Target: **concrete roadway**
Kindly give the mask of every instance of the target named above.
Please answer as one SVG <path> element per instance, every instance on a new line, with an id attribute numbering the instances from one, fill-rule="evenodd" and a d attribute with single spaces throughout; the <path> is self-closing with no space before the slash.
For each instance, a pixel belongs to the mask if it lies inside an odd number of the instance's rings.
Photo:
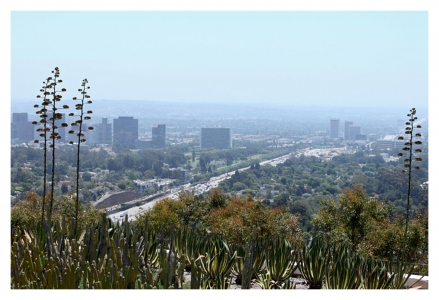
<path id="1" fill-rule="evenodd" d="M 231 177 L 236 171 L 232 171 L 227 173 L 222 174 L 216 177 L 211 177 L 209 181 L 205 183 L 199 184 L 186 184 L 179 187 L 173 189 L 165 195 L 142 205 L 133 207 L 123 211 L 119 211 L 115 213 L 108 212 L 110 218 L 116 221 L 122 221 L 125 217 L 123 214 L 126 212 L 128 215 L 128 220 L 131 221 L 135 219 L 138 214 L 152 208 L 157 201 L 167 198 L 177 199 L 180 192 L 187 191 L 192 192 L 193 190 L 195 194 L 198 194 L 206 192 L 213 188 L 217 187 L 220 182 Z M 269 164 L 275 166 L 280 163 L 283 163 L 286 159 L 290 157 L 290 154 L 283 156 L 261 162 L 260 161 L 260 165 L 264 165 Z M 249 169 L 251 167 L 239 168 L 239 172 Z"/>

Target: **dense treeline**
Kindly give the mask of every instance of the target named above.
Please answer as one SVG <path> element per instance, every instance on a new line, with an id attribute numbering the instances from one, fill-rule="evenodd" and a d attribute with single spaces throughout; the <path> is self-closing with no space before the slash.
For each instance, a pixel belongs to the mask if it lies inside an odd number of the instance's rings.
<path id="1" fill-rule="evenodd" d="M 255 227 L 258 236 L 264 239 L 275 236 L 287 239 L 292 244 L 297 246 L 303 245 L 304 237 L 300 227 L 298 218 L 284 209 L 272 208 L 266 207 L 259 201 L 249 195 L 240 197 L 234 196 L 229 196 L 220 192 L 214 188 L 204 200 L 187 193 L 181 193 L 178 200 L 167 199 L 159 202 L 150 210 L 139 215 L 138 219 L 143 219 L 143 215 L 147 215 L 151 227 L 158 231 L 164 225 L 172 223 L 175 228 L 180 228 L 188 227 L 203 233 L 207 233 L 220 236 L 232 244 L 238 244 L 251 241 L 252 233 Z"/>
<path id="2" fill-rule="evenodd" d="M 230 166 L 235 163 L 239 163 L 234 167 L 239 167 L 241 161 L 245 165 L 250 156 L 255 155 L 261 151 L 260 147 L 254 146 L 249 148 L 216 150 L 212 149 L 200 149 L 189 151 L 188 147 L 174 147 L 163 150 L 155 150 L 151 149 L 135 151 L 123 149 L 118 153 L 110 153 L 102 148 L 96 152 L 85 147 L 81 149 L 80 156 L 83 183 L 81 183 L 85 189 L 90 190 L 96 187 L 90 176 L 90 172 L 109 171 L 100 181 L 107 182 L 122 189 L 135 189 L 132 179 L 146 180 L 156 178 L 168 178 L 177 180 L 177 186 L 182 179 L 181 173 L 171 168 L 184 167 L 195 173 L 201 172 L 194 177 L 194 181 L 208 180 L 209 176 L 219 174 L 216 170 L 216 166 Z M 11 152 L 11 195 L 21 192 L 16 199 L 23 199 L 26 192 L 32 191 L 41 196 L 43 192 L 42 183 L 42 178 L 44 170 L 42 160 L 43 150 L 29 147 L 12 147 Z M 77 149 L 69 146 L 60 146 L 57 150 L 57 159 L 55 177 L 55 182 L 69 180 L 75 176 L 75 168 L 77 161 Z M 92 194 L 85 192 L 87 201 L 94 200 L 104 192 L 100 191 Z M 47 164 L 47 174 L 51 175 L 52 165 L 50 160 Z M 64 191 L 54 190 L 59 195 L 67 190 L 64 186 Z M 52 151 L 48 150 L 49 157 Z"/>
<path id="3" fill-rule="evenodd" d="M 217 189 L 212 190 L 204 200 L 188 193 L 181 193 L 177 200 L 167 199 L 160 201 L 150 210 L 139 214 L 131 226 L 136 227 L 147 217 L 150 228 L 157 232 L 164 230 L 164 235 L 169 237 L 171 228 L 178 230 L 189 229 L 204 237 L 218 236 L 230 245 L 240 245 L 251 241 L 254 234 L 264 240 L 276 237 L 284 239 L 295 247 L 302 247 L 307 239 L 318 237 L 330 244 L 344 245 L 362 256 L 386 259 L 404 257 L 404 260 L 418 263 L 426 272 L 428 261 L 428 212 L 416 213 L 409 226 L 407 245 L 404 244 L 404 218 L 392 216 L 393 205 L 370 197 L 359 185 L 344 190 L 336 199 L 326 199 L 321 202 L 321 209 L 312 219 L 310 233 L 303 232 L 300 225 L 300 216 L 290 213 L 286 208 L 275 208 L 264 205 L 262 200 L 253 198 L 250 194 L 240 196 L 223 194 Z M 11 228 L 13 233 L 22 228 L 34 229 L 38 227 L 41 198 L 34 194 L 28 194 L 27 198 L 13 207 L 11 214 Z M 56 200 L 53 219 L 56 223 L 63 217 L 68 224 L 74 219 L 73 212 L 74 201 L 69 196 Z M 99 220 L 99 211 L 88 205 L 83 205 L 80 211 L 80 222 L 85 229 Z"/>
<path id="4" fill-rule="evenodd" d="M 398 163 L 393 164 L 385 163 L 381 155 L 367 156 L 361 151 L 354 154 L 336 156 L 332 161 L 323 161 L 316 157 L 293 157 L 276 166 L 253 164 L 249 170 L 240 172 L 236 171 L 230 178 L 220 183 L 220 187 L 224 192 L 247 193 L 265 200 L 265 204 L 274 207 L 288 207 L 291 213 L 299 213 L 302 217 L 303 231 L 310 231 L 312 218 L 320 209 L 320 201 L 324 199 L 332 199 L 341 193 L 343 189 L 359 185 L 363 188 L 368 195 L 377 197 L 381 199 L 385 199 L 394 205 L 392 212 L 393 217 L 404 213 L 407 193 L 407 177 L 402 173 Z M 416 211 L 425 211 L 428 207 L 428 190 L 421 187 L 422 183 L 428 180 L 428 169 L 424 159 L 420 170 L 413 172 L 411 194 L 412 208 Z"/>
<path id="5" fill-rule="evenodd" d="M 179 178 L 180 175 L 165 168 L 163 164 L 168 164 L 170 168 L 175 168 L 185 163 L 186 159 L 183 153 L 178 149 L 170 149 L 165 152 L 161 150 L 144 150 L 133 152 L 129 150 L 113 155 L 102 149 L 98 151 L 91 151 L 85 148 L 80 151 L 81 167 L 83 171 L 83 187 L 90 190 L 96 186 L 90 182 L 90 172 L 98 172 L 101 170 L 109 170 L 109 172 L 103 180 L 112 184 L 127 185 L 133 186 L 132 182 L 124 181 L 125 177 L 130 180 L 137 179 L 168 178 Z M 41 158 L 43 154 L 41 149 L 37 149 L 24 147 L 13 147 L 11 153 L 11 195 L 17 191 L 22 192 L 22 198 L 26 192 L 33 191 L 42 196 L 42 184 L 43 168 Z M 77 157 L 77 150 L 67 146 L 58 148 L 55 181 L 70 180 L 74 177 Z M 51 174 L 52 164 L 49 162 L 47 166 L 48 174 Z M 95 196 L 88 200 L 94 200 Z"/>
<path id="6" fill-rule="evenodd" d="M 404 214 L 407 182 L 407 177 L 400 172 L 400 162 L 385 163 L 380 154 L 368 155 L 361 150 L 353 154 L 336 156 L 330 161 L 324 161 L 316 157 L 292 157 L 276 167 L 254 163 L 249 170 L 241 172 L 237 171 L 231 178 L 220 183 L 222 191 L 230 193 L 244 193 L 264 200 L 264 204 L 273 207 L 286 208 L 292 213 L 301 215 L 301 225 L 304 232 L 310 232 L 312 218 L 320 211 L 320 200 L 335 198 L 343 189 L 359 185 L 370 195 L 385 199 L 394 205 L 392 216 Z M 92 201 L 104 193 L 106 188 L 96 189 L 96 184 L 88 171 L 94 171 L 107 169 L 110 171 L 101 180 L 123 190 L 135 189 L 132 179 L 168 178 L 180 180 L 181 173 L 164 168 L 167 163 L 170 167 L 194 165 L 197 157 L 200 171 L 205 170 L 212 175 L 216 173 L 211 169 L 217 161 L 226 160 L 229 164 L 246 159 L 261 150 L 256 146 L 244 149 L 210 150 L 200 149 L 185 156 L 184 149 L 175 148 L 163 150 L 122 151 L 112 155 L 102 149 L 98 151 L 83 150 L 80 155 L 83 168 L 83 202 Z M 22 147 L 18 147 L 11 150 L 11 166 L 16 168 L 11 171 L 11 193 L 21 192 L 19 199 L 23 199 L 27 191 L 35 191 L 38 195 L 42 195 L 42 178 L 43 171 L 41 159 L 42 150 Z M 411 202 L 414 211 L 422 212 L 428 208 L 428 190 L 421 188 L 421 183 L 428 180 L 428 154 L 422 153 L 421 168 L 412 174 Z M 76 150 L 66 147 L 57 152 L 59 160 L 56 166 L 56 180 L 62 180 L 72 176 L 73 172 L 70 168 L 75 164 Z M 65 185 L 56 191 L 58 197 L 68 191 Z M 25 164 L 32 167 L 29 169 L 24 168 Z M 201 180 L 199 176 L 195 176 L 195 180 Z M 49 162 L 48 169 L 50 174 L 51 166 Z"/>

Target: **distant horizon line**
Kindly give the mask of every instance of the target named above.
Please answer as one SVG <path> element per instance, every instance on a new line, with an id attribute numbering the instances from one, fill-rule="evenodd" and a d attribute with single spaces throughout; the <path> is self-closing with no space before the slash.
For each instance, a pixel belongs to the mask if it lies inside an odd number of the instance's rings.
<path id="1" fill-rule="evenodd" d="M 253 102 L 246 101 L 238 102 L 231 100 L 225 100 L 220 102 L 216 101 L 205 101 L 205 102 L 197 100 L 189 101 L 156 100 L 136 99 L 91 99 L 98 102 L 103 101 L 128 101 L 139 102 L 158 103 L 167 104 L 165 103 L 186 104 L 194 104 L 227 105 L 232 105 L 236 106 L 245 105 L 277 106 L 296 106 L 298 105 L 312 107 L 312 106 L 327 107 L 333 107 L 356 108 L 380 108 L 401 107 L 401 104 L 386 104 L 388 103 L 373 104 L 362 102 L 353 104 L 349 103 L 337 103 L 339 104 L 331 103 L 312 103 L 304 101 L 293 102 L 289 103 L 273 102 L 263 102 L 259 101 Z M 11 99 L 11 105 L 13 102 L 18 103 L 35 102 L 35 100 L 23 99 Z M 421 105 L 416 105 L 409 107 L 422 107 L 424 108 L 430 106 L 427 104 L 423 104 Z"/>

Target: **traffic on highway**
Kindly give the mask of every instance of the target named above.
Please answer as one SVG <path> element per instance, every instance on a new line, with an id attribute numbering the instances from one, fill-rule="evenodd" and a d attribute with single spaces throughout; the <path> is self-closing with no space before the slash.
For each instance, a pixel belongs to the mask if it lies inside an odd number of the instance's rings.
<path id="1" fill-rule="evenodd" d="M 193 193 L 195 195 L 202 194 L 208 192 L 210 189 L 218 187 L 219 183 L 224 180 L 230 178 L 236 171 L 230 171 L 232 172 L 225 173 L 215 177 L 211 177 L 209 181 L 204 183 L 192 184 L 188 183 L 172 189 L 166 194 L 149 202 L 136 206 L 129 208 L 123 211 L 119 211 L 112 213 L 109 210 L 109 216 L 115 221 L 120 221 L 124 220 L 126 215 L 128 215 L 128 220 L 130 221 L 135 219 L 137 215 L 147 210 L 152 208 L 156 202 L 166 198 L 170 198 L 176 200 L 181 192 L 185 192 L 185 191 Z M 290 157 L 290 154 L 261 162 L 260 165 L 271 164 L 269 165 L 275 166 L 278 164 L 283 162 Z M 239 172 L 243 171 L 251 167 L 239 168 Z"/>

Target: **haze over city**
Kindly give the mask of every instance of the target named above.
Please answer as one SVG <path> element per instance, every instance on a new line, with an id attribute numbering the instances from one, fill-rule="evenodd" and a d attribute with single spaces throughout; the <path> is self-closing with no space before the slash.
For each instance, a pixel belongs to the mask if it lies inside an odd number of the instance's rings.
<path id="1" fill-rule="evenodd" d="M 255 240 L 283 239 L 292 246 L 287 262 L 301 267 L 276 283 L 269 269 L 253 270 L 254 249 L 245 250 L 245 265 L 252 266 L 251 272 L 237 270 L 239 263 L 223 274 L 224 284 L 209 288 L 244 289 L 286 288 L 303 289 L 376 289 L 366 263 L 377 260 L 391 275 L 393 262 L 414 264 L 412 270 L 397 271 L 411 280 L 421 279 L 414 288 L 429 289 L 427 278 L 433 274 L 437 244 L 430 226 L 437 225 L 430 211 L 436 211 L 435 190 L 435 147 L 435 97 L 437 93 L 437 39 L 439 16 L 432 0 L 404 1 L 357 1 L 358 7 L 346 0 L 285 2 L 280 0 L 249 2 L 238 0 L 211 1 L 215 6 L 194 0 L 184 1 L 141 2 L 129 0 L 119 3 L 75 1 L 72 5 L 46 0 L 24 5 L 13 3 L 7 17 L 9 67 L 7 85 L 7 158 L 2 160 L 4 169 L 9 170 L 2 190 L 8 196 L 7 219 L 12 241 L 21 239 L 21 229 L 29 232 L 48 222 L 69 224 L 68 235 L 58 236 L 51 243 L 103 225 L 106 217 L 110 226 L 121 225 L 103 240 L 115 240 L 129 226 L 133 233 L 161 232 L 160 256 L 165 248 L 170 253 L 185 243 L 171 243 L 181 229 L 194 230 L 197 241 L 219 237 L 233 249 Z M 191 289 L 208 288 L 208 276 L 195 270 L 205 255 L 179 261 L 178 272 L 168 278 L 162 260 L 150 270 L 164 272 L 154 284 L 151 276 L 123 274 L 127 280 L 101 284 L 82 269 L 81 283 L 66 279 L 64 272 L 52 286 L 43 279 L 53 266 L 43 265 L 43 272 L 26 267 L 25 259 L 37 263 L 52 254 L 45 240 L 31 242 L 37 235 L 22 239 L 30 245 L 41 243 L 47 250 L 33 252 L 11 243 L 10 289 L 28 288 L 164 288 Z M 311 255 L 311 241 L 339 247 L 364 260 L 364 266 L 353 268 L 359 287 L 348 287 L 332 281 L 338 275 L 329 269 L 346 263 L 344 255 L 333 255 L 324 266 L 328 269 L 320 284 L 307 277 L 303 258 Z M 125 257 L 121 266 L 114 260 L 112 279 L 128 270 Z M 122 257 L 139 240 L 133 235 L 131 246 L 114 248 Z M 389 277 L 391 289 L 411 287 L 411 283 L 397 284 L 398 279 Z M 90 261 L 106 253 L 89 246 Z M 269 265 L 269 248 L 264 245 L 264 265 Z M 87 233 L 79 243 L 89 245 Z M 85 78 L 90 89 L 81 90 Z M 46 230 L 61 232 L 55 227 L 47 226 Z M 301 249 L 304 257 L 292 257 Z M 84 256 L 78 249 L 74 255 Z"/>
<path id="2" fill-rule="evenodd" d="M 11 16 L 11 101 L 33 100 L 42 82 L 55 66 L 59 67 L 68 91 L 64 97 L 69 99 L 84 77 L 90 81 L 92 99 L 141 100 L 173 102 L 244 103 L 295 105 L 402 106 L 408 108 L 414 106 L 427 106 L 428 79 L 428 13 L 424 11 L 324 11 L 316 12 L 286 11 L 53 11 L 12 11 Z"/>

